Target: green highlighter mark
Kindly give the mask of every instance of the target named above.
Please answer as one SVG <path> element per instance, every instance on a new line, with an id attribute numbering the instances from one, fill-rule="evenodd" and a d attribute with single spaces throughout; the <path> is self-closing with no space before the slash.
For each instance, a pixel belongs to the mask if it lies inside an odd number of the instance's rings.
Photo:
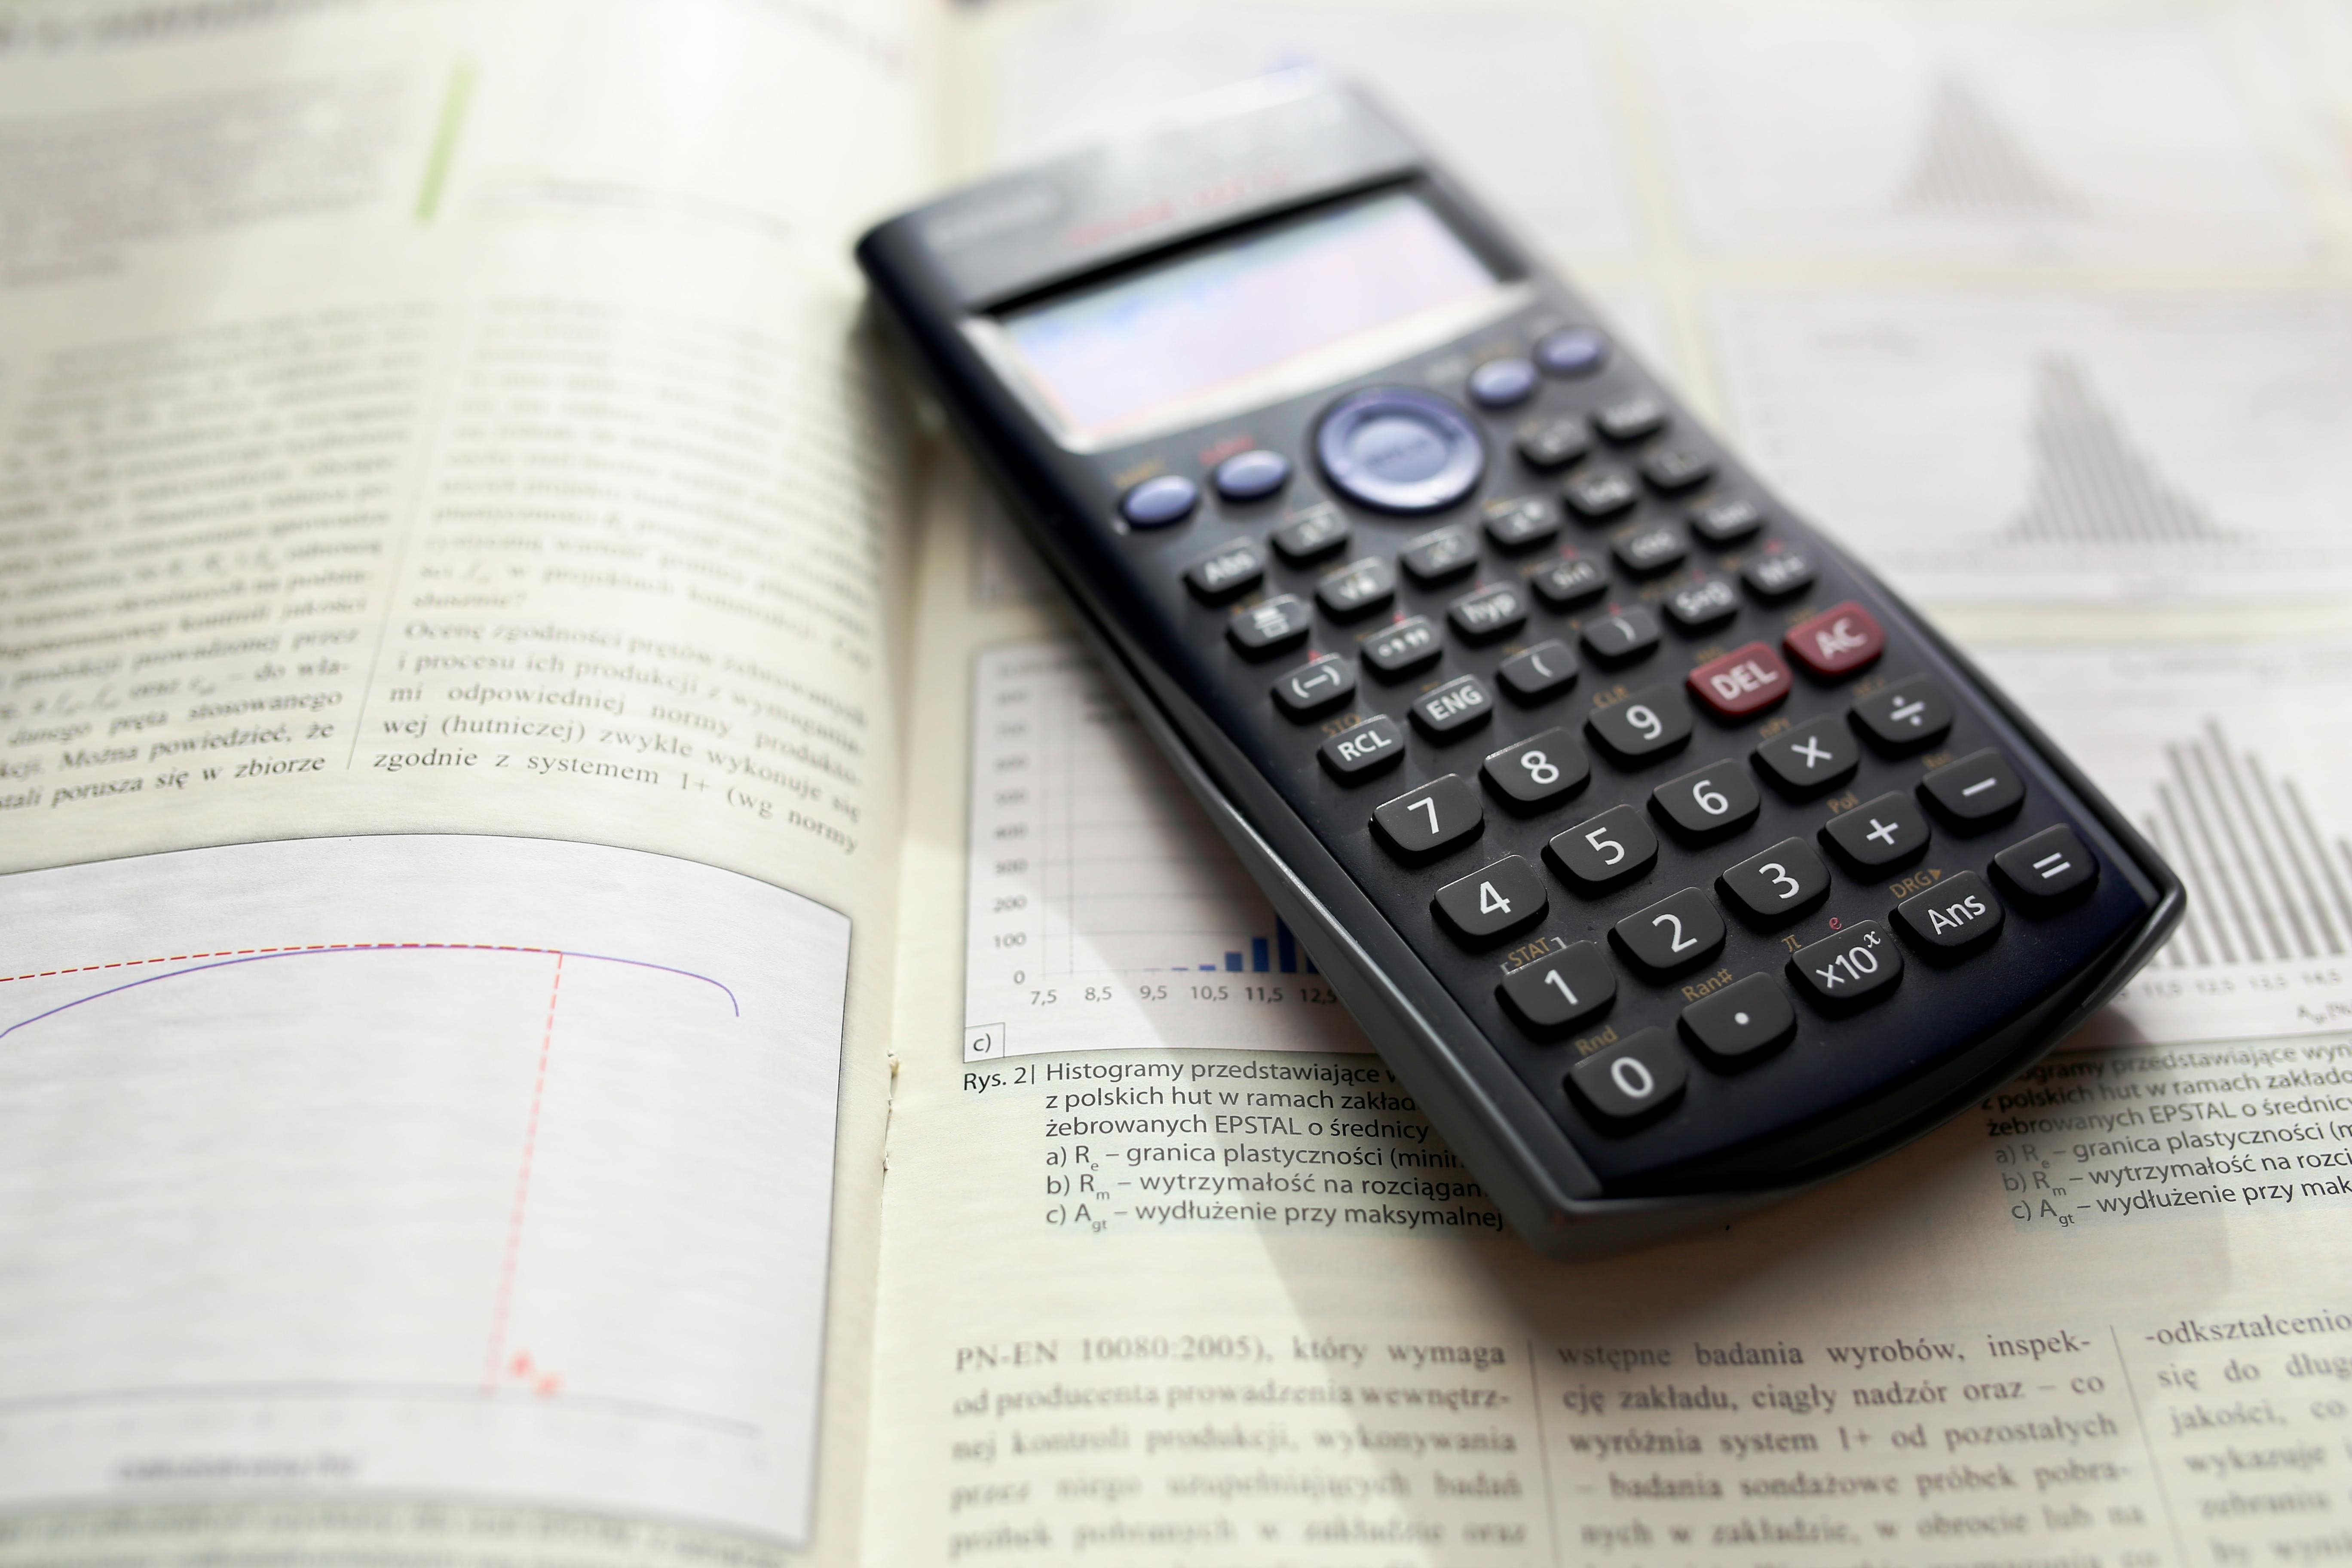
<path id="1" fill-rule="evenodd" d="M 434 221 L 463 130 L 478 73 L 472 63 L 461 61 L 452 68 L 439 113 L 417 197 L 415 218 L 422 226 Z"/>

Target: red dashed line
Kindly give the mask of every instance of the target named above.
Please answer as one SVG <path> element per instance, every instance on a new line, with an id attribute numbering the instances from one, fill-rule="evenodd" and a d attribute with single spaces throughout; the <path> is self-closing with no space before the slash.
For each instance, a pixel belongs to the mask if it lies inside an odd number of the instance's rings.
<path id="1" fill-rule="evenodd" d="M 495 1388 L 503 1359 L 532 1170 L 565 954 L 557 952 L 536 1075 L 525 1127 L 519 1172 L 511 1205 L 506 1246 L 494 1306 L 483 1380 L 485 1393 Z"/>
<path id="2" fill-rule="evenodd" d="M 25 980 L 192 960 L 304 952 L 392 950 L 477 951 L 551 953 L 559 950 L 512 944 L 401 942 L 354 942 L 295 945 L 204 952 L 99 963 L 0 976 L 0 984 Z"/>

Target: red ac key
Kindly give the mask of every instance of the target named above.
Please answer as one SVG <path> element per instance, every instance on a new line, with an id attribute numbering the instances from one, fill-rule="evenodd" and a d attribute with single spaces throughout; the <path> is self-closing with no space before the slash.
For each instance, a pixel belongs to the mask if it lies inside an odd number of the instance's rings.
<path id="1" fill-rule="evenodd" d="M 1846 601 L 1796 626 L 1786 634 L 1784 643 L 1789 652 L 1819 676 L 1835 677 L 1865 666 L 1879 657 L 1885 647 L 1885 633 L 1874 617 L 1855 602 Z"/>
<path id="2" fill-rule="evenodd" d="M 1759 640 L 1696 668 L 1688 677 L 1689 687 L 1718 714 L 1727 718 L 1738 718 L 1772 705 L 1785 697 L 1792 685 L 1790 670 L 1770 646 Z"/>

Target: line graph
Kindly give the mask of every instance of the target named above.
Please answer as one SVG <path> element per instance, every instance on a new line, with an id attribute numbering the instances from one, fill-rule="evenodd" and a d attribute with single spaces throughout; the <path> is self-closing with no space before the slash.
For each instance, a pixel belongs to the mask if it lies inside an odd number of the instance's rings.
<path id="1" fill-rule="evenodd" d="M 1277 918 L 1089 658 L 1072 644 L 1049 641 L 984 650 L 976 661 L 966 984 L 966 1061 L 1031 1053 L 1170 1046 L 1234 1049 L 1368 1050 L 1295 935 Z"/>
<path id="2" fill-rule="evenodd" d="M 549 841 L 423 836 L 228 847 L 0 879 L 0 920 L 19 961 L 0 981 L 0 1249 L 12 1262 L 0 1332 L 0 1502 L 103 1493 L 126 1457 L 201 1441 L 206 1453 L 333 1448 L 371 1488 L 412 1491 L 486 1487 L 605 1508 L 677 1510 L 684 1489 L 701 1515 L 790 1539 L 805 1529 L 816 1412 L 846 921 L 770 885 L 663 857 Z M 719 1443 L 730 1463 L 669 1464 Z"/>
<path id="3" fill-rule="evenodd" d="M 662 971 L 701 981 L 721 991 L 739 1017 L 741 1010 L 734 993 L 720 981 L 691 972 L 608 954 L 566 953 L 562 949 L 521 944 L 419 942 L 356 942 L 307 944 L 279 948 L 244 949 L 118 961 L 0 977 L 0 984 L 114 970 L 148 964 L 208 960 L 187 969 L 144 977 L 81 996 L 0 1027 L 0 1039 L 54 1015 L 131 989 L 208 970 L 259 961 L 329 954 L 397 952 L 480 952 L 549 954 L 558 959 L 617 963 Z"/>

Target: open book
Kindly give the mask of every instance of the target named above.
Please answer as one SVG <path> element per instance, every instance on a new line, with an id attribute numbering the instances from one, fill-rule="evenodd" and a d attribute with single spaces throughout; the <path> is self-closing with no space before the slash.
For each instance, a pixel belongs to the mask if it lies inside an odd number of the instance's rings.
<path id="1" fill-rule="evenodd" d="M 807 0 L 15 0 L 0 11 L 0 1563 L 2331 1563 L 2352 1552 L 2352 551 L 2342 524 L 2352 405 L 2352 11 L 2150 0 L 2076 11 L 1688 5 L 868 5 Z M 1307 57 L 1369 78 L 1520 221 L 1796 496 L 1966 641 L 2182 868 L 2195 902 L 2178 940 L 2071 1048 L 1930 1140 L 1755 1223 L 1605 1265 L 1546 1265 L 1517 1245 L 1148 750 L 957 455 L 907 408 L 865 331 L 847 246 L 863 225 L 977 167 L 1088 133 L 1160 99 Z"/>

